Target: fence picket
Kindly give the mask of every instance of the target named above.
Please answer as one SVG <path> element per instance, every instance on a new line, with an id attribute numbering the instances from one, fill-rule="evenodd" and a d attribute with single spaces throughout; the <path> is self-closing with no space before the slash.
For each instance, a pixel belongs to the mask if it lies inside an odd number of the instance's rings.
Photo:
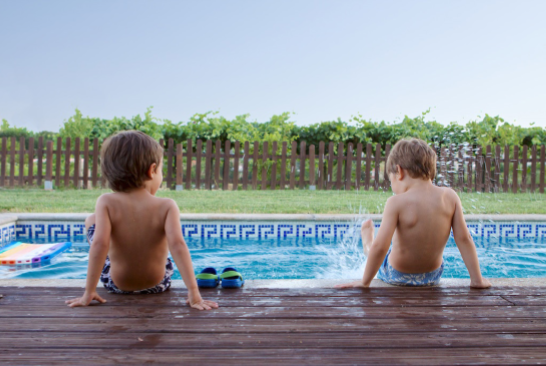
<path id="1" fill-rule="evenodd" d="M 498 193 L 499 191 L 500 193 L 500 160 L 501 162 L 500 155 L 500 145 L 496 145 L 495 150 L 495 158 L 494 183 L 494 192 Z"/>
<path id="2" fill-rule="evenodd" d="M 384 168 L 384 172 L 383 177 L 384 175 L 384 181 L 383 188 L 384 190 L 388 190 L 390 187 L 390 182 L 388 174 L 388 169 L 387 165 L 388 159 L 390 152 L 391 147 L 390 144 L 386 144 L 385 151 L 385 156 L 384 163 L 385 161 Z"/>
<path id="3" fill-rule="evenodd" d="M 469 147 L 470 150 L 468 154 L 467 161 L 468 161 L 467 166 L 467 193 L 471 193 L 473 190 L 472 178 L 473 176 L 472 171 L 473 171 L 472 167 L 473 163 L 473 152 L 472 147 Z"/>
<path id="4" fill-rule="evenodd" d="M 347 149 L 346 161 L 345 174 L 345 190 L 350 190 L 352 185 L 352 169 L 353 147 L 353 143 L 349 143 Z"/>
<path id="5" fill-rule="evenodd" d="M 238 191 L 239 179 L 239 168 L 240 148 L 240 142 L 236 140 L 234 148 L 234 158 L 233 179 L 233 183 L 232 190 L 236 191 L 237 189 Z"/>
<path id="6" fill-rule="evenodd" d="M 229 178 L 230 162 L 230 158 L 231 142 L 228 140 L 225 141 L 224 156 L 224 163 L 222 189 L 224 190 L 228 190 L 229 188 Z"/>
<path id="7" fill-rule="evenodd" d="M 546 157 L 546 146 L 542 145 L 542 146 L 540 150 L 540 193 L 544 193 L 544 172 L 545 166 L 544 168 Z"/>
<path id="8" fill-rule="evenodd" d="M 536 145 L 533 145 L 531 151 L 531 176 L 530 189 L 531 193 L 534 193 L 536 189 L 536 170 L 537 156 L 537 152 Z"/>
<path id="9" fill-rule="evenodd" d="M 53 166 L 53 141 L 47 141 L 46 144 L 46 169 L 45 180 L 48 182 L 52 182 Z"/>
<path id="10" fill-rule="evenodd" d="M 287 187 L 285 187 L 286 175 L 286 168 L 287 148 L 287 143 L 288 142 L 284 141 L 282 142 L 281 161 L 280 184 L 280 189 L 283 190 Z"/>
<path id="11" fill-rule="evenodd" d="M 507 144 L 504 149 L 504 161 L 503 166 L 504 170 L 503 187 L 503 191 L 508 193 L 509 189 L 509 178 L 510 162 L 509 151 L 509 147 Z"/>
<path id="12" fill-rule="evenodd" d="M 200 190 L 201 186 L 201 178 L 202 148 L 202 140 L 198 138 L 197 142 L 195 156 L 196 160 L 195 167 L 195 189 Z"/>
<path id="13" fill-rule="evenodd" d="M 29 161 L 28 168 L 28 178 L 27 183 L 29 186 L 33 186 L 34 180 L 34 138 L 30 136 L 29 140 L 28 157 L 28 163 Z"/>
<path id="14" fill-rule="evenodd" d="M 214 186 L 216 190 L 220 189 L 220 174 L 221 154 L 221 142 L 220 140 L 216 140 L 215 144 L 215 148 L 214 177 Z"/>
<path id="15" fill-rule="evenodd" d="M 456 188 L 456 183 L 454 180 L 455 159 L 454 148 L 455 148 L 453 143 L 449 147 L 448 164 L 447 168 L 448 174 L 448 181 L 449 187 L 454 188 Z"/>
<path id="16" fill-rule="evenodd" d="M 334 185 L 333 178 L 333 171 L 334 151 L 334 144 L 333 142 L 329 142 L 328 147 L 328 173 L 326 183 L 326 189 L 333 189 L 333 183 Z"/>
<path id="17" fill-rule="evenodd" d="M 80 161 L 80 138 L 76 136 L 75 140 L 74 155 L 74 173 L 73 180 L 74 186 L 75 188 L 79 188 L 79 183 L 80 177 L 79 173 Z"/>
<path id="18" fill-rule="evenodd" d="M 490 192 L 491 184 L 491 146 L 487 144 L 486 148 L 485 165 L 484 184 L 485 182 L 485 192 L 488 193 Z"/>
<path id="19" fill-rule="evenodd" d="M 342 170 L 344 158 L 344 146 L 343 142 L 339 142 L 338 145 L 337 164 L 337 168 L 336 173 L 337 171 L 336 178 L 336 189 L 340 190 L 342 186 Z"/>
<path id="20" fill-rule="evenodd" d="M 10 155 L 10 187 L 14 187 L 15 183 L 15 160 L 16 142 L 16 138 L 12 136 L 11 140 Z"/>
<path id="21" fill-rule="evenodd" d="M 458 161 L 457 159 L 458 165 L 458 179 L 457 186 L 459 191 L 463 191 L 464 187 L 464 154 L 463 145 L 459 145 L 458 154 Z"/>
<path id="22" fill-rule="evenodd" d="M 527 191 L 527 160 L 528 146 L 524 144 L 522 151 L 522 159 L 521 157 L 522 165 L 521 188 L 521 192 L 524 193 Z"/>
<path id="23" fill-rule="evenodd" d="M 186 170 L 185 189 L 190 191 L 192 182 L 191 176 L 192 166 L 192 157 L 193 153 L 192 140 L 188 138 L 186 148 Z"/>
<path id="24" fill-rule="evenodd" d="M 375 157 L 374 176 L 374 191 L 378 191 L 379 187 L 380 173 L 381 151 L 381 146 L 378 142 L 376 145 Z"/>
<path id="25" fill-rule="evenodd" d="M 83 172 L 83 187 L 84 189 L 88 189 L 89 185 L 89 139 L 86 137 L 84 140 L 84 151 Z"/>
<path id="26" fill-rule="evenodd" d="M 271 183 L 270 188 L 271 190 L 275 190 L 277 185 L 276 181 L 277 175 L 277 142 L 275 141 L 273 142 L 272 143 L 272 156 L 271 177 Z"/>
<path id="27" fill-rule="evenodd" d="M 513 193 L 517 193 L 518 187 L 518 175 L 519 155 L 519 146 L 515 145 L 514 148 L 513 170 L 512 187 L 512 191 Z"/>
<path id="28" fill-rule="evenodd" d="M 243 155 L 244 153 L 243 162 L 243 169 L 242 186 L 243 190 L 247 190 L 248 189 L 248 185 L 249 165 L 249 142 L 245 140 L 244 145 L 244 150 Z"/>
<path id="29" fill-rule="evenodd" d="M 66 146 L 65 147 L 65 162 L 64 187 L 68 187 L 70 183 L 70 166 L 71 146 L 71 138 L 67 137 L 65 141 Z"/>
<path id="30" fill-rule="evenodd" d="M 166 164 L 167 168 L 166 179 L 166 185 L 168 189 L 172 189 L 173 187 L 173 154 L 174 142 L 172 138 L 169 138 L 168 141 L 166 153 L 167 155 Z M 163 148 L 163 143 L 164 142 L 160 141 L 160 144 Z"/>
<path id="31" fill-rule="evenodd" d="M 253 167 L 252 176 L 252 189 L 255 190 L 257 189 L 257 178 L 259 166 L 258 164 L 259 148 L 259 144 L 256 140 L 253 144 L 253 158 L 252 169 Z"/>
<path id="32" fill-rule="evenodd" d="M 176 183 L 175 181 L 176 187 L 174 188 L 178 189 L 182 187 L 183 185 L 183 147 L 182 143 L 178 143 L 176 146 L 176 157 L 175 161 L 176 167 Z"/>
<path id="33" fill-rule="evenodd" d="M 0 186 L 5 187 L 6 167 L 7 147 L 7 139 L 6 137 L 2 137 L 2 143 L 1 158 L 0 165 L 1 163 L 0 170 Z"/>
<path id="34" fill-rule="evenodd" d="M 313 144 L 309 146 L 309 188 L 312 189 L 316 189 L 315 178 L 315 147 Z"/>
<path id="35" fill-rule="evenodd" d="M 211 187 L 212 164 L 212 141 L 207 139 L 206 144 L 205 166 L 205 189 L 210 191 Z"/>
<path id="36" fill-rule="evenodd" d="M 24 137 L 20 137 L 19 142 L 19 155 L 18 153 L 19 161 L 19 175 L 18 177 L 19 185 L 21 188 L 24 184 L 24 166 L 25 146 L 25 139 Z"/>
<path id="37" fill-rule="evenodd" d="M 91 169 L 92 177 L 92 185 L 95 189 L 96 188 L 98 183 L 98 162 L 99 152 L 98 143 L 98 139 L 94 139 L 93 144 L 93 150 L 92 171 Z"/>
<path id="38" fill-rule="evenodd" d="M 268 142 L 266 141 L 264 143 L 263 141 L 262 158 L 261 183 L 261 190 L 265 190 L 267 186 L 266 177 L 267 179 L 267 169 L 268 149 Z"/>
<path id="39" fill-rule="evenodd" d="M 290 188 L 292 191 L 295 187 L 295 173 L 297 148 L 297 144 L 294 140 L 291 145 L 291 151 L 290 172 Z"/>
<path id="40" fill-rule="evenodd" d="M 355 190 L 360 190 L 361 184 L 361 172 L 362 172 L 361 168 L 362 160 L 362 143 L 358 143 L 357 146 L 355 164 L 356 165 L 355 170 L 355 176 L 356 174 L 355 181 Z"/>
<path id="41" fill-rule="evenodd" d="M 369 190 L 370 186 L 370 180 L 371 166 L 372 146 L 369 142 L 366 146 L 366 157 L 365 178 L 365 190 Z"/>
<path id="42" fill-rule="evenodd" d="M 300 169 L 299 184 L 299 188 L 304 190 L 305 186 L 305 181 L 306 151 L 306 143 L 307 142 L 303 141 L 300 144 Z"/>

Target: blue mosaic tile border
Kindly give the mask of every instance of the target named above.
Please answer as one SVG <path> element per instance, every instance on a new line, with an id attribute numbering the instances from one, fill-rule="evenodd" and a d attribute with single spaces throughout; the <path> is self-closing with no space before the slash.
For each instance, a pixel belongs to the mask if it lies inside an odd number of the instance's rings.
<path id="1" fill-rule="evenodd" d="M 300 222 L 296 223 L 274 222 L 221 222 L 213 223 L 209 222 L 181 222 L 181 229 L 185 238 L 218 238 L 235 239 L 262 238 L 266 239 L 277 238 L 342 238 L 349 229 L 357 229 L 352 222 L 345 223 L 337 222 Z M 1 235 L 0 245 L 8 243 L 13 240 L 34 239 L 51 239 L 56 240 L 85 235 L 85 227 L 83 222 L 32 222 L 28 221 L 15 224 L 8 224 L 0 227 Z M 546 238 L 546 222 L 485 222 L 481 223 L 468 221 L 467 225 L 472 235 L 479 237 L 534 238 Z M 375 223 L 376 231 L 380 223 Z"/>
<path id="2" fill-rule="evenodd" d="M 0 226 L 0 247 L 4 246 L 15 240 L 16 240 L 16 224 L 14 223 L 9 223 Z"/>

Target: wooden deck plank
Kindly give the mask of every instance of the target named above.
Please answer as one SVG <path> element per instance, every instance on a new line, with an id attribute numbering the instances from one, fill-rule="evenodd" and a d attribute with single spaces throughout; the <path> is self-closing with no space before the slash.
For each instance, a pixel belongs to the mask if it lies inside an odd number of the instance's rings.
<path id="1" fill-rule="evenodd" d="M 185 306 L 186 290 L 174 289 L 162 294 L 143 296 L 108 294 L 101 288 L 98 292 L 108 300 L 106 304 L 74 309 L 67 308 L 63 299 L 81 295 L 82 288 L 28 288 L 6 287 L 0 289 L 4 296 L 0 300 L 0 358 L 2 365 L 57 364 L 92 364 L 133 363 L 179 364 L 184 363 L 235 365 L 279 365 L 426 364 L 436 365 L 457 364 L 532 364 L 546 360 L 546 288 L 493 288 L 486 290 L 474 290 L 467 288 L 372 288 L 367 290 L 305 289 L 243 289 L 232 291 L 217 289 L 202 291 L 203 297 L 218 301 L 222 308 L 212 311 L 199 311 Z"/>

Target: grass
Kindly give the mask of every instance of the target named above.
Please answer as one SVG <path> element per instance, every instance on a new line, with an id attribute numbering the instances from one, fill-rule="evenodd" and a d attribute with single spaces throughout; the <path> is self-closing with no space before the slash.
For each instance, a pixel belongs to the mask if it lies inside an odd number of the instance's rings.
<path id="1" fill-rule="evenodd" d="M 157 196 L 172 198 L 178 203 L 181 212 L 188 213 L 328 213 L 332 214 L 349 213 L 381 213 L 386 199 L 393 193 L 389 192 L 359 191 L 251 191 L 177 191 L 160 190 Z M 94 212 L 96 198 L 109 190 L 65 190 L 45 191 L 41 189 L 0 189 L 0 212 L 22 212 L 53 213 L 57 212 L 76 213 Z M 546 214 L 546 194 L 514 194 L 502 193 L 496 194 L 460 193 L 466 214 Z"/>

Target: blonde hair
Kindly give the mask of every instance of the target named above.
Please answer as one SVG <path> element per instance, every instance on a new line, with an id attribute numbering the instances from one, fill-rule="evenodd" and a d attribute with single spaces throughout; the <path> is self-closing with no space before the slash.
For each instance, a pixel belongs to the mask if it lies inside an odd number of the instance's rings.
<path id="1" fill-rule="evenodd" d="M 437 159 L 435 151 L 423 140 L 413 138 L 400 140 L 396 143 L 391 151 L 387 160 L 387 173 L 397 173 L 397 166 L 399 166 L 407 171 L 412 178 L 419 178 L 427 180 L 433 180 L 436 174 L 436 161 Z"/>

